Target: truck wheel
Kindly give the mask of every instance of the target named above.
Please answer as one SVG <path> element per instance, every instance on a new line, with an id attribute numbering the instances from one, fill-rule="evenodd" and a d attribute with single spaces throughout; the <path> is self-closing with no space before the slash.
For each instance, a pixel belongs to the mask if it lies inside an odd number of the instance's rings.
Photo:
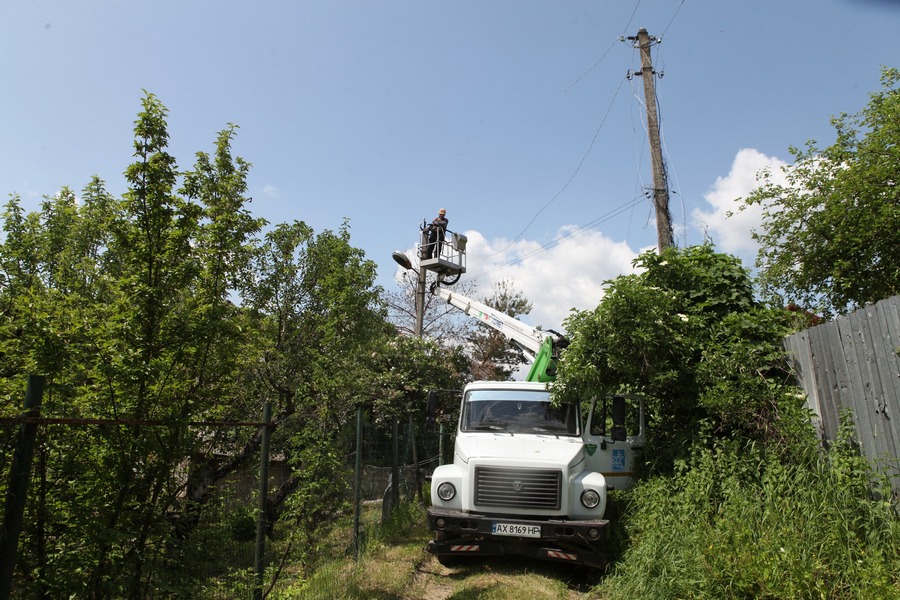
<path id="1" fill-rule="evenodd" d="M 459 567 L 464 565 L 468 562 L 467 558 L 455 555 L 436 555 L 438 562 L 443 566 L 448 568 L 452 568 Z"/>

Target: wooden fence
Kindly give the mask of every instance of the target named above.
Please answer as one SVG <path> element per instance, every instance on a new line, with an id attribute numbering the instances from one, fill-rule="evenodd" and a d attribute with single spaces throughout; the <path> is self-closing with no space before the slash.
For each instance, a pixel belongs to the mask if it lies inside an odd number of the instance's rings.
<path id="1" fill-rule="evenodd" d="M 848 409 L 852 413 L 858 442 L 864 455 L 881 471 L 891 476 L 895 493 L 900 493 L 900 296 L 896 296 L 785 338 L 785 347 L 792 355 L 795 371 L 806 394 L 808 406 L 815 414 L 815 424 L 824 443 L 836 439 L 841 411 Z"/>

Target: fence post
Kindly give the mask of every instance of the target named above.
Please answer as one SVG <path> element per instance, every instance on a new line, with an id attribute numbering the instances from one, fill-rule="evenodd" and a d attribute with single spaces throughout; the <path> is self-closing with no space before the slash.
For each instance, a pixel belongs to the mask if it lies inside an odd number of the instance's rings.
<path id="1" fill-rule="evenodd" d="M 256 539 L 256 551 L 255 556 L 256 578 L 254 589 L 254 600 L 261 600 L 264 575 L 265 540 L 267 520 L 267 507 L 269 475 L 268 471 L 269 463 L 269 450 L 271 430 L 271 414 L 272 408 L 270 402 L 265 402 L 263 412 L 263 423 L 261 446 L 259 494 Z"/>
<path id="2" fill-rule="evenodd" d="M 357 410 L 356 443 L 355 461 L 354 482 L 354 508 L 353 541 L 354 555 L 358 560 L 360 552 L 360 523 L 361 501 L 361 492 L 360 488 L 361 482 L 362 454 L 362 431 L 363 409 L 360 405 Z"/>
<path id="3" fill-rule="evenodd" d="M 22 527 L 35 440 L 38 426 L 36 423 L 21 423 L 18 439 L 14 453 L 5 503 L 3 527 L 0 531 L 0 599 L 7 600 L 12 592 L 12 578 L 16 561 L 18 537 Z M 24 402 L 23 417 L 39 417 L 42 396 L 45 384 L 45 376 L 33 375 L 29 377 Z"/>
<path id="4" fill-rule="evenodd" d="M 391 513 L 400 505 L 400 494 L 401 480 L 400 469 L 399 446 L 399 418 L 395 416 L 392 420 L 392 483 L 391 496 L 392 500 Z"/>
<path id="5" fill-rule="evenodd" d="M 409 414 L 409 436 L 412 452 L 412 459 L 414 467 L 415 480 L 416 484 L 416 496 L 420 504 L 424 504 L 421 475 L 419 469 L 419 465 L 416 440 L 414 420 L 413 415 Z"/>
<path id="6" fill-rule="evenodd" d="M 444 465 L 444 457 L 445 453 L 444 448 L 444 438 L 445 434 L 443 421 L 439 425 L 439 447 L 438 451 L 439 455 L 438 462 L 438 466 Z"/>

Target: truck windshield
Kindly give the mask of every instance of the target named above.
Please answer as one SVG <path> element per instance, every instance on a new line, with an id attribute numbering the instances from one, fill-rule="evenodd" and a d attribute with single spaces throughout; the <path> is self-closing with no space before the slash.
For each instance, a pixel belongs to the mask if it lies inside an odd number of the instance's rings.
<path id="1" fill-rule="evenodd" d="M 527 391 L 519 390 L 473 390 L 466 394 L 460 428 L 464 431 L 485 431 L 515 433 L 566 435 L 580 435 L 579 422 L 576 405 L 565 404 L 558 407 L 551 406 L 549 392 L 542 390 Z"/>

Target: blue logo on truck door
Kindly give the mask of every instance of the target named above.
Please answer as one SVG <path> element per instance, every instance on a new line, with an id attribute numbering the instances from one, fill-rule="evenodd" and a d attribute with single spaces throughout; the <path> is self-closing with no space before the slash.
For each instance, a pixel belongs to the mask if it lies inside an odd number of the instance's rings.
<path id="1" fill-rule="evenodd" d="M 625 463 L 626 451 L 623 449 L 614 449 L 612 452 L 612 469 L 614 472 L 619 471 L 625 471 Z"/>

